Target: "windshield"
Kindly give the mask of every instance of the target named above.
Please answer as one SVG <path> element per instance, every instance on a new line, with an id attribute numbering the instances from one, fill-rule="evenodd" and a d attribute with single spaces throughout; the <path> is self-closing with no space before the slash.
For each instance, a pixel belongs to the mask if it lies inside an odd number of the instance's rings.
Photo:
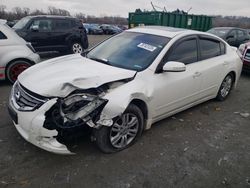
<path id="1" fill-rule="evenodd" d="M 215 35 L 221 37 L 223 37 L 231 30 L 226 28 L 221 29 L 223 28 L 219 29 L 211 29 L 208 31 L 207 32 Z"/>
<path id="2" fill-rule="evenodd" d="M 112 66 L 123 68 L 132 70 L 141 71 L 145 69 L 150 65 L 151 65 L 154 60 L 164 47 L 169 41 L 170 39 L 166 37 L 153 35 L 149 34 L 129 32 L 124 32 L 111 38 L 105 41 L 93 49 L 88 53 L 86 57 L 100 62 L 108 64 Z"/>
<path id="3" fill-rule="evenodd" d="M 12 27 L 15 29 L 20 29 L 24 28 L 29 21 L 31 19 L 28 17 L 24 17 L 26 18 L 23 18 L 19 21 Z"/>

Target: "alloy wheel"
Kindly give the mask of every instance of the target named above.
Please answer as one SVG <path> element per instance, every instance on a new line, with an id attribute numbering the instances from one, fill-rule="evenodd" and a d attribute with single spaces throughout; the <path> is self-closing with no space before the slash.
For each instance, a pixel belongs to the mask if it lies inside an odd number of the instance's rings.
<path id="1" fill-rule="evenodd" d="M 111 129 L 110 134 L 110 141 L 113 147 L 121 149 L 121 148 L 125 148 L 127 146 L 134 140 L 137 135 L 139 128 L 139 122 L 138 118 L 135 114 L 129 113 L 124 113 L 120 118 L 116 120 Z"/>
<path id="2" fill-rule="evenodd" d="M 228 95 L 231 89 L 233 81 L 231 75 L 228 75 L 224 80 L 222 84 L 220 92 L 221 92 L 221 96 L 224 98 Z"/>
<path id="3" fill-rule="evenodd" d="M 74 54 L 78 54 L 83 52 L 82 46 L 78 43 L 74 43 L 72 47 L 72 50 Z"/>

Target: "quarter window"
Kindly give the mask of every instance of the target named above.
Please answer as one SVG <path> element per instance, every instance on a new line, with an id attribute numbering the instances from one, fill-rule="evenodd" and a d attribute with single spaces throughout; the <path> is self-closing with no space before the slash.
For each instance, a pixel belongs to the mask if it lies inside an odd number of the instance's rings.
<path id="1" fill-rule="evenodd" d="M 2 40 L 7 39 L 7 38 L 0 30 L 0 40 Z"/>
<path id="2" fill-rule="evenodd" d="M 170 53 L 167 61 L 174 61 L 181 62 L 185 64 L 188 64 L 193 63 L 198 61 L 197 43 L 196 39 L 191 39 L 182 42 L 175 47 L 171 53 Z"/>
<path id="3" fill-rule="evenodd" d="M 201 60 L 203 60 L 215 57 L 221 55 L 221 48 L 220 44 L 221 45 L 219 41 L 204 39 L 200 39 L 201 58 Z"/>

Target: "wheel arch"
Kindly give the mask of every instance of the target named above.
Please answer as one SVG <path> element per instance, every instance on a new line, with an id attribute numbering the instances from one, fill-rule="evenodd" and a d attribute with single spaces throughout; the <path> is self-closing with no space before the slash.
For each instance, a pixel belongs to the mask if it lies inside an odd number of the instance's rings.
<path id="1" fill-rule="evenodd" d="M 5 71 L 7 71 L 7 69 L 13 62 L 21 60 L 19 61 L 25 61 L 31 63 L 31 65 L 35 65 L 35 61 L 34 63 L 32 60 L 25 58 L 16 58 L 10 61 L 6 64 L 6 68 Z"/>
<path id="2" fill-rule="evenodd" d="M 233 81 L 235 84 L 236 78 L 236 72 L 234 71 L 229 72 L 227 75 L 230 74 L 233 76 Z"/>
<path id="3" fill-rule="evenodd" d="M 141 111 L 143 115 L 144 121 L 144 130 L 146 127 L 145 128 L 146 124 L 146 123 L 148 119 L 148 107 L 146 103 L 147 102 L 142 101 L 144 100 L 138 99 L 133 99 L 129 104 L 129 105 L 132 104 L 136 105 Z"/>
<path id="4" fill-rule="evenodd" d="M 35 65 L 36 63 L 29 59 L 25 58 L 16 58 L 12 60 L 7 63 L 5 69 L 5 79 L 8 80 L 7 76 L 8 77 L 7 75 L 9 74 L 7 72 L 9 67 L 10 67 L 13 62 L 18 61 L 25 61 L 31 64 L 31 66 Z"/>

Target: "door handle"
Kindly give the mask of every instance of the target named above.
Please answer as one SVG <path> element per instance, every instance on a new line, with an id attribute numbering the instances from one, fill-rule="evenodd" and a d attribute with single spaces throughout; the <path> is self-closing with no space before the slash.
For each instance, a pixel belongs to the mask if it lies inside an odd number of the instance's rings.
<path id="1" fill-rule="evenodd" d="M 195 72 L 193 76 L 193 78 L 197 78 L 197 77 L 201 76 L 202 73 L 200 72 Z"/>

